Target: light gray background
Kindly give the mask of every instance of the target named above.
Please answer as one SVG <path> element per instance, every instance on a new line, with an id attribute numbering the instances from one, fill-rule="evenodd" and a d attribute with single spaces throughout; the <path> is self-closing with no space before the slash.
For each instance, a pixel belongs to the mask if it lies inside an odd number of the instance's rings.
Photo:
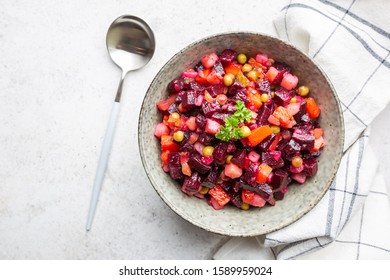
<path id="1" fill-rule="evenodd" d="M 137 128 L 138 116 L 143 97 L 154 75 L 171 56 L 191 42 L 205 36 L 220 32 L 241 30 L 261 32 L 276 35 L 272 21 L 284 5 L 284 1 L 182 1 L 178 0 L 160 1 L 143 0 L 139 1 L 20 1 L 2 0 L 0 4 L 0 259 L 209 259 L 227 238 L 198 229 L 177 216 L 161 201 L 148 181 L 140 161 L 137 142 Z M 86 234 L 85 225 L 93 181 L 103 136 L 120 76 L 120 70 L 109 59 L 105 46 L 106 30 L 113 20 L 123 14 L 132 14 L 143 18 L 155 32 L 157 47 L 155 55 L 149 65 L 141 70 L 130 74 L 125 82 L 121 110 L 108 168 L 92 230 Z M 390 106 L 375 121 L 372 137 L 388 184 L 390 184 L 389 162 L 390 148 L 387 122 L 390 117 Z"/>

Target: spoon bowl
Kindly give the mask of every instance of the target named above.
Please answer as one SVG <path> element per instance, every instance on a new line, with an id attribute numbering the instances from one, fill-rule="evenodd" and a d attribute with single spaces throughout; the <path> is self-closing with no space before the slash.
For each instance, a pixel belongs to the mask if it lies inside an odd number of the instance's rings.
<path id="1" fill-rule="evenodd" d="M 152 31 L 145 21 L 137 17 L 128 15 L 124 15 L 116 19 L 111 25 L 107 33 L 106 42 L 108 51 L 115 64 L 125 72 L 139 69 L 148 63 L 154 54 L 155 44 L 154 36 Z"/>
<path id="2" fill-rule="evenodd" d="M 107 33 L 106 40 L 107 48 L 110 56 L 116 65 L 122 69 L 122 74 L 115 98 L 110 117 L 103 142 L 93 187 L 92 194 L 88 216 L 86 230 L 90 230 L 95 213 L 100 192 L 112 144 L 113 137 L 119 112 L 122 89 L 123 82 L 128 72 L 139 69 L 147 64 L 153 56 L 155 48 L 155 41 L 153 33 L 151 29 L 145 21 L 137 17 L 129 15 L 124 15 L 116 19 L 110 26 Z"/>

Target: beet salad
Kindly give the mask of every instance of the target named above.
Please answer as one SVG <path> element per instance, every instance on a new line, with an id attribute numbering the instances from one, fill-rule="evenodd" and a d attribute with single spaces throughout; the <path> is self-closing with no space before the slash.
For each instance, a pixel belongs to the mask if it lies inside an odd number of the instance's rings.
<path id="1" fill-rule="evenodd" d="M 227 48 L 219 54 L 211 53 L 203 57 L 195 67 L 187 70 L 168 84 L 169 96 L 164 100 L 158 102 L 157 106 L 162 114 L 162 121 L 154 128 L 154 135 L 160 140 L 162 169 L 181 185 L 181 190 L 188 195 L 204 199 L 217 210 L 228 204 L 247 211 L 251 206 L 262 207 L 267 204 L 274 206 L 277 201 L 283 199 L 291 182 L 304 183 L 308 177 L 315 176 L 318 165 L 317 158 L 325 145 L 323 131 L 317 120 L 321 112 L 307 86 L 299 84 L 298 78 L 289 66 L 278 62 L 261 53 L 251 57 Z"/>

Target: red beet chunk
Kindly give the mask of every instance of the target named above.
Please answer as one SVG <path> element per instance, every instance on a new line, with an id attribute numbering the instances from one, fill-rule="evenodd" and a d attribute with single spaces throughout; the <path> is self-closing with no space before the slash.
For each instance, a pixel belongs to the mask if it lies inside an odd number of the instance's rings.
<path id="1" fill-rule="evenodd" d="M 222 52 L 219 56 L 219 58 L 223 66 L 226 66 L 233 62 L 235 58 L 236 52 L 234 50 L 228 49 L 226 49 L 222 51 Z"/>
<path id="2" fill-rule="evenodd" d="M 287 186 L 291 181 L 290 177 L 289 179 L 289 174 L 287 171 L 280 169 L 275 171 L 271 179 L 270 185 L 275 189 L 287 187 Z"/>
<path id="3" fill-rule="evenodd" d="M 215 160 L 216 163 L 220 164 L 224 164 L 226 160 L 227 155 L 228 155 L 227 151 L 228 147 L 228 143 L 226 142 L 220 141 L 215 147 L 213 154 L 213 156 Z"/>
<path id="4" fill-rule="evenodd" d="M 197 171 L 202 174 L 205 174 L 211 170 L 211 168 L 210 166 L 203 163 L 200 156 L 191 156 L 189 160 L 188 159 L 188 164 L 191 168 L 196 170 Z"/>
<path id="5" fill-rule="evenodd" d="M 219 104 L 220 103 L 215 102 L 211 103 L 210 102 L 206 102 L 202 104 L 202 110 L 204 114 L 207 118 L 211 117 L 213 114 L 219 112 L 219 113 L 223 111 L 222 110 Z"/>
<path id="6" fill-rule="evenodd" d="M 231 160 L 231 162 L 235 164 L 241 168 L 245 168 L 246 156 L 246 151 L 244 149 L 240 149 L 235 152 Z"/>
<path id="7" fill-rule="evenodd" d="M 249 166 L 246 170 L 243 176 L 243 180 L 249 184 L 252 185 L 256 184 L 256 178 L 258 170 L 258 165 L 250 161 Z"/>
<path id="8" fill-rule="evenodd" d="M 201 190 L 202 186 L 201 185 L 201 178 L 197 172 L 193 172 L 191 176 L 185 176 L 184 182 L 181 189 L 183 192 L 188 194 L 189 195 L 193 195 Z"/>
<path id="9" fill-rule="evenodd" d="M 262 162 L 262 163 L 266 164 L 270 166 L 274 169 L 279 168 L 284 166 L 284 162 L 282 158 L 282 153 L 279 151 L 272 151 L 268 152 L 263 152 L 261 156 Z"/>
<path id="10" fill-rule="evenodd" d="M 316 159 L 312 157 L 308 157 L 308 158 L 303 159 L 303 164 L 304 168 L 302 172 L 302 174 L 304 174 L 311 177 L 315 175 L 317 172 L 318 168 L 318 164 Z"/>
<path id="11" fill-rule="evenodd" d="M 192 108 L 196 106 L 197 100 L 197 95 L 195 91 L 189 90 L 190 91 L 186 91 L 182 92 L 181 97 L 182 107 L 187 110 Z"/>
<path id="12" fill-rule="evenodd" d="M 281 106 L 285 106 L 290 103 L 290 101 L 295 95 L 295 91 L 291 90 L 290 91 L 285 89 L 282 87 L 278 87 L 275 91 L 274 100 L 277 105 Z"/>

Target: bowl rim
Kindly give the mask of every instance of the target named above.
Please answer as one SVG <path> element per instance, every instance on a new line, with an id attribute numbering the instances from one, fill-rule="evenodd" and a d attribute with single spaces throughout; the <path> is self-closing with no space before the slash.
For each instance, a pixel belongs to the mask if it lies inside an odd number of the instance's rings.
<path id="1" fill-rule="evenodd" d="M 329 189 L 333 182 L 340 165 L 342 157 L 344 153 L 345 135 L 345 127 L 343 113 L 340 100 L 338 97 L 337 92 L 327 74 L 317 62 L 296 46 L 293 45 L 289 42 L 271 35 L 259 32 L 245 31 L 231 31 L 227 32 L 215 33 L 201 38 L 189 44 L 182 48 L 169 58 L 155 75 L 149 86 L 143 99 L 139 113 L 138 128 L 138 146 L 142 164 L 149 181 L 154 189 L 167 206 L 176 214 L 188 222 L 206 231 L 226 236 L 237 237 L 251 237 L 270 233 L 284 228 L 296 222 L 313 209 L 321 200 Z M 317 67 L 321 74 L 325 79 L 329 86 L 337 107 L 340 119 L 340 126 L 339 128 L 341 137 L 339 141 L 340 149 L 336 156 L 335 163 L 326 183 L 327 187 L 322 189 L 318 194 L 315 201 L 303 210 L 283 223 L 279 223 L 278 225 L 263 231 L 255 232 L 247 234 L 243 233 L 237 234 L 228 232 L 228 230 L 217 230 L 208 228 L 195 220 L 186 218 L 186 214 L 173 204 L 169 203 L 165 196 L 165 194 L 156 187 L 157 182 L 154 181 L 147 166 L 145 158 L 145 153 L 143 147 L 143 142 L 141 136 L 142 120 L 145 116 L 143 111 L 145 107 L 147 97 L 150 92 L 152 86 L 162 71 L 163 72 L 169 66 L 170 62 L 187 50 L 205 41 L 224 36 L 230 36 L 234 35 L 245 35 L 265 37 L 275 40 L 293 49 L 307 59 Z"/>

